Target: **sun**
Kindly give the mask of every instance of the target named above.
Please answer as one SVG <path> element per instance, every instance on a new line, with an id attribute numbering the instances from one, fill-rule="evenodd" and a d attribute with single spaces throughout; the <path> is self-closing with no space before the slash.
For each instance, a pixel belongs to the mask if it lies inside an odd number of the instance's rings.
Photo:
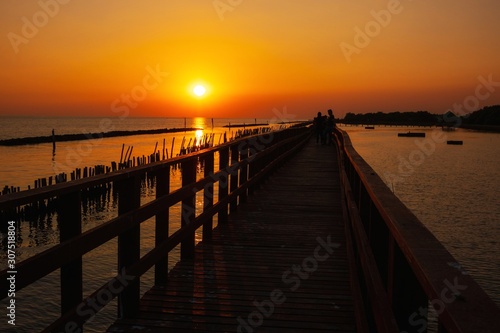
<path id="1" fill-rule="evenodd" d="M 196 96 L 200 97 L 206 94 L 206 88 L 202 85 L 198 84 L 193 88 L 193 92 Z"/>

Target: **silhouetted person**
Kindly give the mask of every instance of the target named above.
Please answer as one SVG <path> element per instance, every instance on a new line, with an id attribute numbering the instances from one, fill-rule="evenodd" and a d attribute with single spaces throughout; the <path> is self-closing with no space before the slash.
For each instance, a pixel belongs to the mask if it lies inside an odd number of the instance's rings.
<path id="1" fill-rule="evenodd" d="M 316 143 L 318 144 L 321 142 L 323 145 L 324 143 L 325 119 L 326 120 L 324 116 L 322 116 L 321 112 L 318 112 L 317 117 L 314 118 L 313 124 L 315 128 L 316 136 Z"/>
<path id="2" fill-rule="evenodd" d="M 327 118 L 325 127 L 327 144 L 332 144 L 333 140 L 333 130 L 335 126 L 335 120 L 332 109 L 329 109 L 328 112 L 328 118 Z"/>

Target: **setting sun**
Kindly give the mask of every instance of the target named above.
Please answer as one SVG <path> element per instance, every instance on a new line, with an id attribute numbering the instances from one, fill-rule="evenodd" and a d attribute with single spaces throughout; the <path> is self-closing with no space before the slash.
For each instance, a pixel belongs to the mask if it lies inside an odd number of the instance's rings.
<path id="1" fill-rule="evenodd" d="M 193 90 L 193 92 L 196 96 L 200 97 L 206 94 L 206 88 L 202 85 L 196 85 Z"/>

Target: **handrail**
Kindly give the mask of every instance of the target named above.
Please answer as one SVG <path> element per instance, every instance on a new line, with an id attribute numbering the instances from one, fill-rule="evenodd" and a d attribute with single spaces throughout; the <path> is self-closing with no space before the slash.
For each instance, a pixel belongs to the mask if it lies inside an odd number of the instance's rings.
<path id="1" fill-rule="evenodd" d="M 462 270 L 455 259 L 435 237 L 418 219 L 388 188 L 373 170 L 354 149 L 347 133 L 337 128 L 335 134 L 343 163 L 341 173 L 348 183 L 344 188 L 347 197 L 351 196 L 350 223 L 354 245 L 363 243 L 362 238 L 366 238 L 369 242 L 384 289 L 383 296 L 389 304 L 401 332 L 427 332 L 428 314 L 428 307 L 432 306 L 437 314 L 439 332 L 497 332 L 500 325 L 500 309 L 474 280 Z M 363 294 L 364 301 L 372 305 L 380 301 L 372 298 L 369 290 Z M 385 332 L 380 326 L 374 325 L 369 332 Z M 359 263 L 364 275 L 371 273 L 365 264 Z"/>
<path id="2" fill-rule="evenodd" d="M 245 137 L 222 145 L 168 160 L 51 186 L 0 196 L 0 211 L 35 201 L 57 197 L 61 203 L 57 209 L 61 237 L 60 242 L 47 250 L 17 264 L 16 290 L 20 290 L 59 268 L 61 269 L 61 317 L 42 332 L 74 331 L 82 328 L 84 323 L 92 316 L 82 310 L 89 301 L 99 299 L 98 306 L 94 306 L 93 310 L 100 310 L 118 295 L 120 317 L 132 317 L 138 312 L 140 277 L 155 265 L 155 285 L 165 284 L 168 277 L 167 254 L 181 243 L 181 260 L 193 258 L 195 231 L 203 225 L 203 241 L 209 241 L 211 233 L 213 216 L 218 213 L 219 223 L 226 223 L 228 208 L 234 210 L 238 201 L 243 202 L 248 194 L 262 181 L 305 143 L 311 134 L 310 128 L 298 126 L 279 131 Z M 119 274 L 84 299 L 82 293 L 82 255 L 118 236 Z M 118 216 L 86 232 L 81 233 L 81 190 L 111 182 L 118 193 Z M 156 215 L 156 244 L 152 250 L 140 258 L 140 223 Z M 140 206 L 140 189 L 138 179 L 146 174 L 154 174 L 157 178 L 156 199 Z M 182 201 L 181 229 L 168 236 L 168 208 Z M 170 166 L 181 164 L 183 187 L 172 192 L 168 192 Z M 196 216 L 195 194 L 201 190 L 204 194 L 204 210 Z M 204 177 L 196 182 L 196 165 L 199 160 L 205 161 Z M 0 272 L 0 285 L 3 291 L 8 289 L 7 269 Z M 213 204 L 213 185 L 219 183 L 219 200 Z M 214 170 L 214 154 L 219 153 L 219 170 Z"/>

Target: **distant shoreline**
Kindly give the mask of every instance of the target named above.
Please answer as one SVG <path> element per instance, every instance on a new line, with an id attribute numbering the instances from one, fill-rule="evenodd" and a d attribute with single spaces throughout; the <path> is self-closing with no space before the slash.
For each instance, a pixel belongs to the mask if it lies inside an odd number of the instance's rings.
<path id="1" fill-rule="evenodd" d="M 411 124 L 407 123 L 403 124 L 394 124 L 372 123 L 345 123 L 341 121 L 336 122 L 346 127 L 355 126 L 353 127 L 362 126 L 385 127 L 434 127 L 438 128 L 443 127 L 454 127 L 458 128 L 478 131 L 487 132 L 493 132 L 500 133 L 500 126 L 494 125 L 467 124 L 462 124 L 458 126 L 448 126 L 448 124 Z"/>
<path id="2" fill-rule="evenodd" d="M 493 132 L 500 133 L 500 126 L 490 125 L 467 124 L 466 124 L 462 124 L 458 127 L 464 129 L 477 130 L 475 131 Z"/>
<path id="3" fill-rule="evenodd" d="M 162 129 L 145 130 L 125 131 L 115 131 L 95 133 L 67 134 L 48 136 L 29 137 L 19 138 L 0 140 L 0 146 L 10 146 L 27 145 L 57 142 L 88 140 L 105 138 L 110 137 L 131 136 L 136 135 L 157 134 L 168 133 L 183 132 L 199 130 L 199 128 L 166 128 Z"/>

